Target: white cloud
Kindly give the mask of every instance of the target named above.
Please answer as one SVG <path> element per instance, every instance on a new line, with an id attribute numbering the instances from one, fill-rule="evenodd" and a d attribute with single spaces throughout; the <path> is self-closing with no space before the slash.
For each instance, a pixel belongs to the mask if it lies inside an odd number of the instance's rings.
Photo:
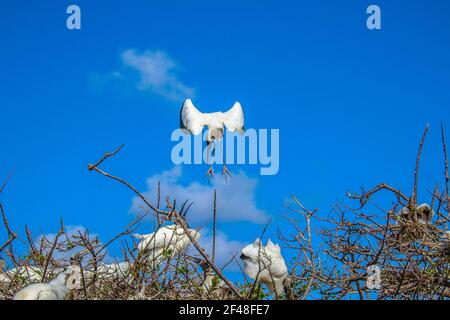
<path id="1" fill-rule="evenodd" d="M 144 196 L 152 202 L 157 198 L 157 189 L 158 181 L 160 181 L 161 199 L 163 202 L 166 197 L 170 197 L 171 200 L 176 199 L 179 204 L 187 200 L 193 203 L 188 214 L 188 221 L 195 223 L 207 223 L 212 221 L 213 207 L 213 187 L 208 185 L 207 183 L 193 182 L 187 185 L 181 184 L 182 170 L 180 166 L 176 166 L 168 171 L 164 171 L 147 179 L 147 186 L 148 190 L 144 192 Z M 246 221 L 261 224 L 266 223 L 269 218 L 266 212 L 256 207 L 255 199 L 255 192 L 257 184 L 257 180 L 246 176 L 242 171 L 226 181 L 219 176 L 215 181 L 215 187 L 217 190 L 217 220 L 229 222 Z M 143 204 L 139 198 L 134 197 L 130 211 L 135 213 L 140 212 Z"/>
<path id="2" fill-rule="evenodd" d="M 222 268 L 226 263 L 227 265 L 225 271 L 238 271 L 239 269 L 236 260 L 238 260 L 239 262 L 240 251 L 246 244 L 239 241 L 234 240 L 230 240 L 226 234 L 218 230 L 216 234 L 216 264 Z M 207 229 L 203 229 L 199 232 L 201 233 L 200 244 L 206 251 L 211 258 L 212 255 L 212 249 L 213 235 L 211 230 Z M 236 255 L 236 259 L 231 261 L 234 255 Z"/>
<path id="3" fill-rule="evenodd" d="M 124 51 L 121 55 L 123 65 L 131 69 L 137 73 L 138 77 L 137 87 L 141 90 L 149 90 L 168 99 L 177 101 L 187 98 L 193 98 L 194 90 L 183 83 L 179 80 L 175 72 L 177 68 L 177 63 L 168 55 L 165 52 L 157 50 L 154 51 L 148 50 L 141 53 L 133 49 L 129 49 Z"/>
<path id="4" fill-rule="evenodd" d="M 98 240 L 98 234 L 89 233 L 85 227 L 78 225 L 73 226 L 65 226 L 65 233 L 58 240 L 58 244 L 53 253 L 54 259 L 58 260 L 62 259 L 67 263 L 69 263 L 70 258 L 77 253 L 81 252 L 84 248 L 78 245 L 71 248 L 67 250 L 60 250 L 60 244 L 65 243 L 68 238 L 73 241 L 81 235 L 87 235 L 90 241 L 97 240 L 99 245 L 102 243 Z M 44 236 L 51 245 L 53 243 L 56 237 L 55 233 L 44 234 L 40 236 L 34 241 L 34 245 L 38 248 Z M 112 260 L 106 251 L 106 255 L 103 260 L 104 262 Z M 90 256 L 85 255 L 83 260 L 85 263 Z"/>

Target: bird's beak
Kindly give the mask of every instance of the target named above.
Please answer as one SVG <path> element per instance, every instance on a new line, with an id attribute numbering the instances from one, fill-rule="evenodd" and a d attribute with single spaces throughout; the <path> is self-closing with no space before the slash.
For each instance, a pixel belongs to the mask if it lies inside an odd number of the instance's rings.
<path id="1" fill-rule="evenodd" d="M 247 256 L 242 253 L 241 252 L 240 259 L 244 260 L 248 258 Z"/>

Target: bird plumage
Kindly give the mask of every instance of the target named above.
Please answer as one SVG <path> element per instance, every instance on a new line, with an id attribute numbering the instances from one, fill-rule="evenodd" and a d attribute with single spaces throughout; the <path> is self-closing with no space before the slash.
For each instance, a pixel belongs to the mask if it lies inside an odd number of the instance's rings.
<path id="1" fill-rule="evenodd" d="M 407 207 L 403 207 L 401 211 L 400 212 L 400 216 L 405 220 L 410 221 L 414 221 L 413 215 L 414 213 L 416 218 L 415 220 L 421 224 L 425 224 L 430 223 L 434 215 L 434 211 L 429 204 L 425 203 L 416 207 L 415 212 L 410 212 L 410 211 Z"/>
<path id="2" fill-rule="evenodd" d="M 280 295 L 284 293 L 284 281 L 288 274 L 287 267 L 281 254 L 281 250 L 279 245 L 275 244 L 269 239 L 266 246 L 263 246 L 260 240 L 256 239 L 254 243 L 248 245 L 242 249 L 240 258 L 242 259 L 245 265 L 245 272 L 249 277 L 266 285 L 272 294 L 276 290 L 276 294 Z"/>
<path id="3" fill-rule="evenodd" d="M 125 279 L 129 278 L 130 274 L 131 263 L 127 261 L 121 262 L 116 262 L 109 264 L 98 264 L 96 273 L 93 268 L 85 269 L 83 271 L 83 275 L 85 279 L 90 279 L 90 280 L 94 279 L 94 275 L 96 275 L 97 280 Z"/>
<path id="4" fill-rule="evenodd" d="M 155 233 L 141 235 L 139 234 L 132 235 L 142 241 L 137 244 L 137 249 L 145 254 L 145 255 L 152 260 L 160 261 L 168 257 L 172 258 L 186 249 L 191 242 L 188 236 L 182 227 L 175 225 L 170 225 L 159 228 Z M 192 229 L 188 229 L 192 237 L 197 241 L 200 237 L 200 233 L 197 231 Z"/>
<path id="5" fill-rule="evenodd" d="M 66 285 L 67 274 L 62 272 L 59 276 L 48 283 L 37 283 L 29 285 L 18 292 L 14 295 L 13 299 L 16 300 L 64 300 L 69 292 L 69 290 Z"/>
<path id="6" fill-rule="evenodd" d="M 218 137 L 214 133 L 221 130 L 223 136 L 224 125 L 229 131 L 243 133 L 244 129 L 244 116 L 242 108 L 239 102 L 235 102 L 233 106 L 226 112 L 202 113 L 195 107 L 190 99 L 186 99 L 183 103 L 180 112 L 180 128 L 186 132 L 195 135 L 199 135 L 202 131 L 204 126 L 208 126 L 208 132 L 207 141 L 211 141 L 214 137 L 217 141 Z"/>

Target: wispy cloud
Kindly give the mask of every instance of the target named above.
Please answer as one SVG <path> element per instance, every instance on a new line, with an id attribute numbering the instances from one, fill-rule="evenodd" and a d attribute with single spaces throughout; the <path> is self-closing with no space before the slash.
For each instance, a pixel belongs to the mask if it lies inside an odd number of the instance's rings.
<path id="1" fill-rule="evenodd" d="M 121 73 L 133 72 L 137 76 L 136 85 L 139 90 L 147 90 L 171 100 L 177 101 L 187 98 L 192 98 L 194 95 L 194 89 L 184 84 L 178 77 L 176 73 L 178 66 L 176 62 L 165 52 L 158 50 L 149 50 L 142 52 L 132 49 L 127 49 L 121 55 L 122 64 L 125 68 Z"/>
<path id="2" fill-rule="evenodd" d="M 149 199 L 156 199 L 157 195 L 157 185 L 160 180 L 161 200 L 168 196 L 171 199 L 176 199 L 178 203 L 187 200 L 191 201 L 193 204 L 188 215 L 190 221 L 196 223 L 206 223 L 212 221 L 213 201 L 213 187 L 206 183 L 195 182 L 185 185 L 181 184 L 182 170 L 180 166 L 176 166 L 168 171 L 164 171 L 147 179 L 147 190 L 143 194 Z M 243 172 L 239 172 L 226 182 L 225 179 L 216 179 L 215 187 L 217 190 L 217 216 L 219 221 L 226 221 L 230 222 L 245 221 L 261 224 L 266 223 L 268 219 L 267 213 L 256 206 L 255 199 L 255 193 L 257 185 L 257 180 L 246 176 Z M 134 198 L 132 204 L 131 211 L 137 213 L 143 205 L 139 198 Z"/>

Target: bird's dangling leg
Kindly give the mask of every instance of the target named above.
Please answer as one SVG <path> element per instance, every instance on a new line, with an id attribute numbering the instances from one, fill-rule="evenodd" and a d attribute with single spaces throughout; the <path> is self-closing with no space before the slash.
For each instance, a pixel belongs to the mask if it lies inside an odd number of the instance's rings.
<path id="1" fill-rule="evenodd" d="M 212 167 L 212 166 L 211 164 L 205 175 L 207 176 L 208 180 L 208 184 L 210 184 L 210 179 L 211 177 L 214 178 L 214 171 Z"/>
<path id="2" fill-rule="evenodd" d="M 220 146 L 223 158 L 223 165 L 222 174 L 225 178 L 225 179 L 227 183 L 228 175 L 231 179 L 231 174 L 226 165 L 225 156 L 224 152 L 223 151 L 222 141 L 221 140 Z"/>
<path id="3" fill-rule="evenodd" d="M 214 171 L 212 167 L 212 164 L 209 163 L 209 156 L 211 145 L 212 142 L 207 143 L 207 152 L 206 157 L 207 162 L 210 166 L 205 175 L 208 179 L 208 184 L 210 184 L 210 178 L 213 177 L 214 179 Z"/>
<path id="4" fill-rule="evenodd" d="M 228 169 L 227 168 L 225 164 L 224 163 L 222 171 L 222 176 L 223 174 L 227 183 L 228 175 L 231 179 L 232 176 Z"/>

